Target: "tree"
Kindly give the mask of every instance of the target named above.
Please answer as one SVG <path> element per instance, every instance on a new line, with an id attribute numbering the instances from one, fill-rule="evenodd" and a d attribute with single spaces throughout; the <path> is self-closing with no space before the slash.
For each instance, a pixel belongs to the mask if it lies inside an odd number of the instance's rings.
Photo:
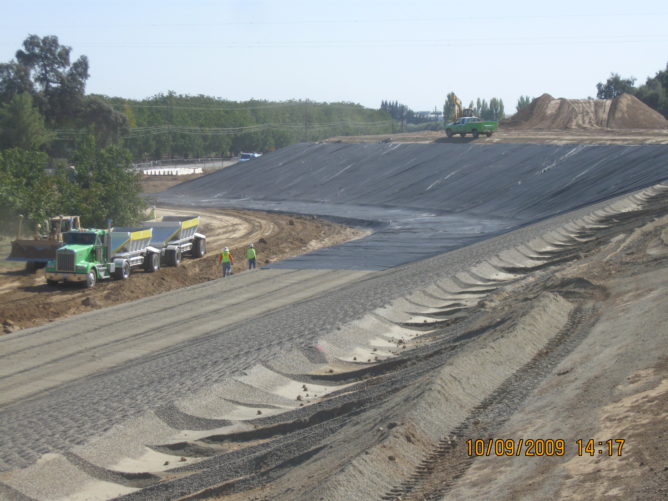
<path id="1" fill-rule="evenodd" d="M 27 150 L 38 150 L 52 139 L 52 135 L 45 127 L 43 117 L 34 106 L 30 93 L 21 93 L 16 95 L 8 102 L 0 107 L 0 149 L 5 149 L 17 147 Z"/>
<path id="2" fill-rule="evenodd" d="M 48 157 L 45 153 L 24 150 L 19 148 L 14 148 L 0 151 L 0 210 L 4 218 L 12 218 L 17 214 L 23 214 L 30 221 L 34 223 L 45 219 L 58 205 L 60 201 L 60 193 L 52 177 L 47 174 Z"/>
<path id="3" fill-rule="evenodd" d="M 15 76 L 22 76 L 29 75 L 32 82 L 32 91 L 37 102 L 48 121 L 55 123 L 62 122 L 62 118 L 77 110 L 85 93 L 85 84 L 88 77 L 88 60 L 85 55 L 70 64 L 71 47 L 60 45 L 57 36 L 46 36 L 41 38 L 36 35 L 29 35 L 23 43 L 23 49 L 16 52 L 16 63 L 11 63 L 19 66 L 15 71 Z"/>
<path id="4" fill-rule="evenodd" d="M 83 101 L 78 116 L 81 120 L 81 123 L 91 130 L 95 135 L 97 144 L 103 147 L 118 143 L 129 128 L 129 121 L 127 116 L 120 112 L 115 111 L 105 100 L 98 96 L 87 96 Z"/>
<path id="5" fill-rule="evenodd" d="M 487 116 L 482 118 L 486 118 L 486 119 L 498 121 L 504 117 L 504 107 L 502 99 L 493 97 L 490 101 Z"/>
<path id="6" fill-rule="evenodd" d="M 611 75 L 608 79 L 605 84 L 599 82 L 596 86 L 597 88 L 597 99 L 611 99 L 625 93 L 635 94 L 635 89 L 634 84 L 636 79 L 632 77 L 625 79 L 616 73 L 611 73 Z"/>
<path id="7" fill-rule="evenodd" d="M 74 178 L 67 180 L 61 177 L 64 204 L 63 211 L 80 214 L 86 225 L 104 227 L 108 218 L 113 219 L 115 225 L 122 226 L 132 224 L 141 218 L 147 204 L 140 196 L 142 192 L 139 176 L 131 167 L 131 156 L 128 150 L 115 146 L 100 148 L 96 143 L 95 139 L 92 135 L 85 138 L 79 145 L 72 159 L 76 172 Z"/>
<path id="8" fill-rule="evenodd" d="M 533 100 L 534 99 L 529 96 L 520 96 L 520 97 L 517 102 L 516 109 L 517 112 L 530 105 Z"/>
<path id="9" fill-rule="evenodd" d="M 443 109 L 443 118 L 445 123 L 453 121 L 456 117 L 456 103 L 458 99 L 454 91 L 447 94 Z"/>
<path id="10" fill-rule="evenodd" d="M 646 83 L 639 87 L 637 90 L 636 96 L 646 104 L 664 115 L 668 119 L 668 62 L 665 70 L 657 72 L 655 76 L 647 79 Z"/>
<path id="11" fill-rule="evenodd" d="M 34 85 L 30 78 L 30 72 L 28 68 L 13 61 L 0 64 L 0 102 L 6 103 L 10 101 L 16 94 L 23 93 L 35 94 Z"/>

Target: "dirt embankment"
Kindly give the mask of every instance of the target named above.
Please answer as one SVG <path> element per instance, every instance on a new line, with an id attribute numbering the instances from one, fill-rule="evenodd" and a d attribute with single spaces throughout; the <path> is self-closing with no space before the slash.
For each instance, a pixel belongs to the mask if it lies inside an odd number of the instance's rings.
<path id="1" fill-rule="evenodd" d="M 373 143 L 388 142 L 396 144 L 407 143 L 429 144 L 434 143 L 463 144 L 474 143 L 483 145 L 501 143 L 548 144 L 597 144 L 601 145 L 612 144 L 626 145 L 651 144 L 668 144 L 668 128 L 660 129 L 635 128 L 629 129 L 589 128 L 557 129 L 550 129 L 523 127 L 510 127 L 501 122 L 499 130 L 489 138 L 483 137 L 476 139 L 472 137 L 460 137 L 446 138 L 444 131 L 422 131 L 382 135 L 358 136 L 333 138 L 327 142 L 362 143 Z"/>
<path id="2" fill-rule="evenodd" d="M 347 378 L 339 357 L 336 376 L 332 370 L 299 375 L 305 392 L 312 390 L 312 383 L 347 384 L 311 407 L 309 418 L 283 419 L 267 424 L 258 420 L 251 432 L 229 435 L 228 441 L 251 450 L 255 457 L 249 469 L 187 499 L 256 500 L 354 499 L 427 500 L 643 499 L 655 501 L 667 499 L 666 413 L 668 409 L 666 313 L 663 291 L 668 279 L 665 266 L 668 255 L 668 219 L 665 199 L 645 209 L 608 215 L 599 220 L 598 227 L 576 233 L 571 241 L 539 252 L 524 244 L 495 258 L 506 274 L 477 285 L 467 283 L 456 299 L 458 306 L 439 312 L 427 307 L 423 318 L 436 329 L 421 327 L 423 320 L 401 323 L 402 328 L 425 329 L 424 334 L 404 341 L 397 329 L 395 343 L 373 343 L 374 368 L 353 359 Z M 420 303 L 436 299 L 432 292 L 447 293 L 444 283 L 404 305 L 419 316 Z M 271 441 L 292 440 L 275 458 L 258 447 L 258 438 L 270 450 Z M 476 452 L 469 452 L 467 441 L 482 445 Z M 330 420 L 332 428 L 317 429 L 323 420 Z M 336 422 L 349 411 L 345 426 Z M 392 312 L 390 307 L 383 310 L 386 322 Z M 480 273 L 494 269 L 478 267 Z"/>
<path id="3" fill-rule="evenodd" d="M 135 270 L 127 282 L 110 281 L 100 282 L 91 290 L 82 289 L 79 285 L 51 286 L 46 284 L 43 269 L 34 274 L 26 274 L 20 266 L 3 267 L 0 273 L 0 333 L 7 333 L 24 328 L 37 326 L 61 318 L 220 278 L 223 272 L 217 262 L 219 252 L 226 246 L 230 248 L 235 258 L 234 273 L 246 271 L 245 251 L 249 243 L 254 243 L 257 251 L 259 266 L 360 237 L 367 234 L 363 231 L 315 218 L 248 211 L 211 209 L 197 211 L 201 221 L 200 231 L 207 235 L 207 254 L 204 258 L 195 260 L 186 258 L 178 268 L 164 267 L 156 273 L 146 273 L 140 268 Z M 192 214 L 192 209 L 157 209 L 157 216 Z"/>

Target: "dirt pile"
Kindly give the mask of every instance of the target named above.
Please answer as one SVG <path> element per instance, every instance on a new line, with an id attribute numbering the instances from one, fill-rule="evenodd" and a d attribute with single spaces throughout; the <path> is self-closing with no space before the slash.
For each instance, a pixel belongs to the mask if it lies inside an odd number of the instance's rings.
<path id="1" fill-rule="evenodd" d="M 548 94 L 543 94 L 529 105 L 507 120 L 502 123 L 502 127 L 520 129 L 664 129 L 668 128 L 668 121 L 659 113 L 652 109 L 635 97 L 629 94 L 623 94 L 611 100 L 582 100 L 561 98 L 557 99 Z"/>

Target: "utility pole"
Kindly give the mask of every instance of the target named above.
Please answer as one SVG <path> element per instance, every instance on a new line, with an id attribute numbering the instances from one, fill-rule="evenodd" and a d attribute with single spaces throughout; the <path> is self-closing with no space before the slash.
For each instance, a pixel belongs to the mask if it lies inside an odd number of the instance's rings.
<path id="1" fill-rule="evenodd" d="M 304 103 L 304 142 L 308 142 L 308 114 L 307 109 L 308 103 L 308 99 L 306 99 Z"/>

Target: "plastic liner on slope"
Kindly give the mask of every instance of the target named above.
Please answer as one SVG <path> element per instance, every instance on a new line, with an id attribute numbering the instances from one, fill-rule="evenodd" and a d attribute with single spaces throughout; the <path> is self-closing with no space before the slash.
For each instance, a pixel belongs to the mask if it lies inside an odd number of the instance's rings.
<path id="1" fill-rule="evenodd" d="M 532 222 L 657 183 L 668 177 L 668 147 L 661 145 L 627 146 L 506 144 L 495 145 L 421 144 L 295 144 L 262 157 L 248 165 L 237 165 L 179 185 L 159 196 L 161 201 L 173 204 L 263 209 L 368 221 L 379 229 L 367 238 L 284 262 L 280 266 L 318 268 L 383 269 L 448 251 Z"/>

